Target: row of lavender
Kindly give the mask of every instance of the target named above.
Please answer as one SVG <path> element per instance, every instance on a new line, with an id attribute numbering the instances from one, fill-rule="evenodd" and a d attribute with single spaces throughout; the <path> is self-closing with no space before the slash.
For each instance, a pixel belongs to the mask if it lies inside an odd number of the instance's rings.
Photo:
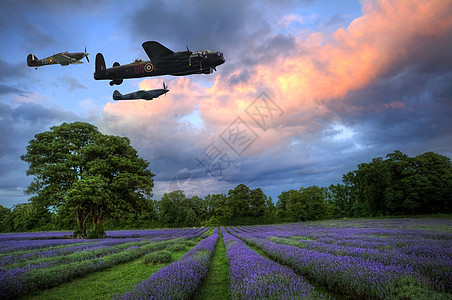
<path id="1" fill-rule="evenodd" d="M 407 224 L 413 225 L 413 219 L 401 220 L 388 220 L 395 228 L 376 228 L 376 224 L 369 219 L 366 223 L 360 222 L 361 228 L 353 228 L 333 227 L 327 228 L 319 226 L 315 227 L 310 227 L 299 224 L 290 224 L 283 226 L 264 227 L 266 226 L 250 228 L 245 230 L 253 230 L 256 236 L 263 238 L 270 238 L 271 241 L 279 243 L 330 254 L 363 258 L 387 265 L 399 265 L 408 266 L 423 276 L 427 277 L 431 285 L 438 291 L 451 293 L 452 289 L 452 283 L 450 279 L 452 275 L 452 234 L 445 232 L 433 232 L 425 230 L 415 230 L 407 228 Z M 447 230 L 447 220 L 437 220 Z M 378 225 L 385 225 L 383 221 L 378 220 Z M 452 228 L 452 221 L 449 221 L 450 228 Z M 429 220 L 428 224 L 432 225 L 433 221 Z M 421 226 L 422 222 L 418 220 L 418 225 Z M 354 222 L 348 221 L 349 226 Z"/>
<path id="2" fill-rule="evenodd" d="M 218 228 L 216 228 L 211 236 L 201 241 L 198 245 L 188 252 L 179 260 L 158 271 L 147 280 L 136 286 L 132 291 L 128 292 L 124 295 L 116 295 L 115 299 L 190 299 L 193 295 L 195 291 L 199 289 L 201 283 L 207 274 L 211 258 L 218 239 Z"/>
<path id="3" fill-rule="evenodd" d="M 172 236 L 174 235 L 192 232 L 201 229 L 184 228 L 186 229 L 160 229 L 138 230 L 124 230 L 106 231 L 107 238 L 136 238 L 140 237 L 147 238 L 160 238 L 166 236 Z M 49 240 L 56 239 L 56 242 L 65 242 L 61 239 L 68 238 L 69 240 L 73 232 L 63 231 L 49 231 L 47 232 L 30 232 L 8 233 L 0 233 L 0 254 L 2 251 L 2 246 L 5 241 L 15 241 L 24 240 L 28 241 L 33 240 Z"/>
<path id="4" fill-rule="evenodd" d="M 251 249 L 241 240 L 229 234 L 222 227 L 222 234 L 224 238 L 229 265 L 230 293 L 232 299 L 323 299 L 327 297 L 315 292 L 314 288 L 305 280 L 291 269 L 263 257 Z"/>
<path id="5" fill-rule="evenodd" d="M 293 268 L 299 273 L 304 275 L 318 284 L 323 285 L 332 291 L 346 294 L 353 297 L 370 297 L 378 299 L 390 298 L 442 296 L 450 298 L 452 271 L 452 262 L 450 254 L 452 237 L 450 233 L 429 232 L 422 230 L 403 229 L 375 228 L 370 224 L 353 228 L 339 227 L 325 227 L 311 222 L 308 226 L 301 224 L 294 224 L 233 228 L 233 233 L 238 237 L 260 248 L 274 259 Z"/>
<path id="6" fill-rule="evenodd" d="M 117 238 L 102 239 L 92 242 L 82 243 L 78 240 L 65 239 L 59 240 L 16 240 L 1 242 L 0 247 L 1 254 L 0 261 L 0 299 L 11 299 L 35 290 L 48 288 L 92 272 L 103 270 L 111 266 L 132 260 L 154 251 L 163 249 L 184 239 L 190 239 L 201 235 L 206 229 L 173 230 L 171 235 L 168 231 L 161 231 L 160 235 L 155 233 L 146 238 Z"/>
<path id="7" fill-rule="evenodd" d="M 315 291 L 314 287 L 291 269 L 263 257 L 248 247 L 244 242 L 228 233 L 222 227 L 221 234 L 224 239 L 229 267 L 229 293 L 231 299 L 323 299 L 327 297 Z M 160 270 L 137 286 L 131 291 L 123 295 L 116 295 L 114 299 L 130 300 L 135 299 L 191 299 L 200 287 L 208 271 L 210 260 L 219 236 L 217 228 L 212 235 L 201 242 L 178 261 Z"/>

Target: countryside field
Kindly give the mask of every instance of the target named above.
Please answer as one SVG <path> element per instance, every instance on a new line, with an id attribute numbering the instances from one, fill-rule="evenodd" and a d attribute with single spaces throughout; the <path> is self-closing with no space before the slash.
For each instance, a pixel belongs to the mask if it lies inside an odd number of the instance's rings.
<path id="1" fill-rule="evenodd" d="M 272 225 L 233 227 L 114 231 L 107 232 L 108 238 L 88 240 L 68 238 L 71 232 L 52 232 L 0 234 L 0 299 L 249 299 L 452 299 L 452 220 L 428 218 L 412 219 L 338 220 Z"/>

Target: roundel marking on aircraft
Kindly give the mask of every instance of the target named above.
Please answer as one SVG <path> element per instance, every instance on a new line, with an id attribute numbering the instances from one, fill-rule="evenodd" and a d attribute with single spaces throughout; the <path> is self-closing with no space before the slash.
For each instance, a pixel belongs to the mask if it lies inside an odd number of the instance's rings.
<path id="1" fill-rule="evenodd" d="M 51 57 L 48 59 L 49 64 L 53 64 L 55 60 L 53 59 L 55 58 Z"/>
<path id="2" fill-rule="evenodd" d="M 145 66 L 145 68 L 144 68 L 146 72 L 152 72 L 154 68 L 153 64 L 149 63 L 148 62 Z"/>

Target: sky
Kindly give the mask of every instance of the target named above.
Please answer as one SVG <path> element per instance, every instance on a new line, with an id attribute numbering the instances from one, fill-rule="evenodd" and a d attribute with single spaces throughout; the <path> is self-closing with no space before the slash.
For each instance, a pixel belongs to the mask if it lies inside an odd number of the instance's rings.
<path id="1" fill-rule="evenodd" d="M 224 1 L 214 0 L 174 1 L 2 0 L 0 7 L 0 205 L 10 208 L 29 199 L 23 192 L 33 179 L 25 174 L 29 165 L 19 159 L 35 135 L 60 124 L 80 121 L 92 123 L 103 133 L 128 137 L 139 156 L 148 161 L 154 175 L 154 199 L 159 200 L 165 192 L 181 189 L 189 196 L 228 192 L 239 184 L 261 189 L 275 201 L 282 191 L 315 185 L 324 186 L 341 183 L 342 175 L 357 169 L 358 165 L 399 150 L 411 157 L 430 151 L 452 158 L 452 0 L 415 1 L 411 0 L 380 0 Z M 107 82 L 93 79 L 95 54 L 102 52 L 109 67 L 115 62 L 126 64 L 137 58 L 148 59 L 141 45 L 150 40 L 157 41 L 174 51 L 210 49 L 223 52 L 227 61 L 213 73 L 180 77 L 166 76 L 124 80 L 123 85 L 111 87 Z M 41 59 L 62 51 L 81 52 L 86 47 L 91 62 L 77 65 L 30 68 L 25 64 L 29 52 Z M 140 89 L 160 89 L 164 81 L 170 88 L 167 94 L 151 101 L 113 101 L 112 96 L 114 89 L 126 94 Z"/>

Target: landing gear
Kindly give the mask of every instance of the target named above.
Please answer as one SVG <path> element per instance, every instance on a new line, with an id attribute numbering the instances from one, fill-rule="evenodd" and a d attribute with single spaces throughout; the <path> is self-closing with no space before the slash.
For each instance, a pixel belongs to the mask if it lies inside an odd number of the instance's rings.
<path id="1" fill-rule="evenodd" d="M 118 85 L 122 84 L 123 80 L 124 79 L 120 79 L 118 80 L 113 80 L 109 82 L 110 86 L 112 86 L 116 84 L 117 85 Z"/>

